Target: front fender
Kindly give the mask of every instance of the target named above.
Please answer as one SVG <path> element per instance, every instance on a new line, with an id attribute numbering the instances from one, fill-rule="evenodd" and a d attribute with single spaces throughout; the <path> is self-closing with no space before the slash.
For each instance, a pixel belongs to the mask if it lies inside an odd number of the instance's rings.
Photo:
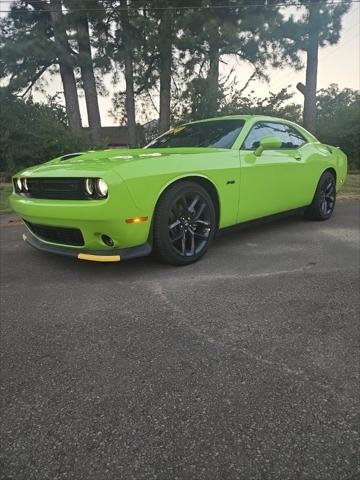
<path id="1" fill-rule="evenodd" d="M 121 174 L 135 203 L 144 216 L 152 217 L 158 201 L 165 190 L 174 183 L 182 180 L 198 178 L 211 184 L 217 193 L 219 202 L 220 228 L 236 223 L 240 180 L 240 164 L 238 152 L 227 152 L 208 155 L 204 154 L 197 155 L 190 159 L 190 155 L 183 159 L 180 155 L 164 164 L 159 158 L 146 165 L 145 159 L 142 163 L 123 165 L 121 169 Z M 195 171 L 194 166 L 198 167 Z"/>

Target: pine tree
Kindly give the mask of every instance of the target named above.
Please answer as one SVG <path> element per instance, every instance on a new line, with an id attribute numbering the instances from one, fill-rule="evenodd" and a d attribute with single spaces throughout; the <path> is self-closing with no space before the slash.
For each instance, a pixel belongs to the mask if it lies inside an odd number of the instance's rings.
<path id="1" fill-rule="evenodd" d="M 82 84 L 84 91 L 91 137 L 94 145 L 100 144 L 101 138 L 101 120 L 98 100 L 98 96 L 91 49 L 90 28 L 91 22 L 99 21 L 103 16 L 105 12 L 102 8 L 102 4 L 96 0 L 64 0 L 64 3 L 69 12 L 67 16 L 70 28 L 74 28 L 76 32 L 74 38 L 76 40 L 78 51 L 76 56 L 77 64 L 80 68 Z"/>
<path id="2" fill-rule="evenodd" d="M 254 70 L 250 80 L 257 78 L 267 79 L 265 71 L 267 65 L 271 65 L 276 67 L 283 66 L 291 61 L 293 65 L 299 66 L 298 54 L 293 45 L 293 40 L 288 37 L 288 32 L 294 23 L 292 18 L 286 20 L 279 7 L 266 1 L 258 1 L 252 5 L 248 1 L 230 0 L 221 1 L 221 8 L 218 8 L 218 2 L 214 0 L 207 1 L 199 0 L 194 9 L 190 8 L 182 20 L 183 34 L 178 41 L 178 45 L 183 54 L 187 74 L 192 73 L 192 79 L 189 83 L 187 93 L 192 99 L 192 116 L 199 118 L 216 114 L 224 103 L 225 92 L 225 83 L 220 74 L 220 64 L 226 55 L 250 64 Z M 244 79 L 242 84 L 248 84 L 248 79 Z"/>
<path id="3" fill-rule="evenodd" d="M 123 55 L 125 80 L 126 86 L 126 94 L 125 103 L 127 119 L 128 133 L 128 141 L 130 146 L 135 146 L 137 143 L 136 120 L 135 107 L 134 80 L 134 49 L 135 45 L 133 40 L 137 32 L 133 30 L 129 18 L 128 1 L 126 0 L 120 0 L 120 5 L 122 8 L 120 15 L 120 26 L 121 24 L 123 43 L 125 48 L 122 49 Z"/>
<path id="4" fill-rule="evenodd" d="M 340 4 L 327 4 L 327 2 L 322 0 L 310 0 L 310 4 L 306 8 L 306 12 L 301 21 L 301 37 L 299 43 L 299 48 L 306 51 L 306 84 L 299 83 L 297 87 L 304 97 L 303 123 L 305 128 L 314 133 L 316 132 L 316 111 L 318 60 L 318 54 L 319 48 L 329 45 L 336 44 L 340 38 L 342 16 L 350 9 L 350 1 L 344 1 Z"/>
<path id="5" fill-rule="evenodd" d="M 28 94 L 44 73 L 56 65 L 59 69 L 63 85 L 66 110 L 69 124 L 72 129 L 77 130 L 81 128 L 81 119 L 74 70 L 75 61 L 66 30 L 64 16 L 61 9 L 61 0 L 52 0 L 48 3 L 37 0 L 26 2 L 27 6 L 22 6 L 21 2 L 14 5 L 8 17 L 2 20 L 0 26 L 0 77 L 10 77 L 8 88 L 10 92 L 20 92 L 24 96 Z"/>

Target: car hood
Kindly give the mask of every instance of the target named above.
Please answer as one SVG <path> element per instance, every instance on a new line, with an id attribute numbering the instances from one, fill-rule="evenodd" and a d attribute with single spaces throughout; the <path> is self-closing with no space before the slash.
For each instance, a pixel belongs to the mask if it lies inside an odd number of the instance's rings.
<path id="1" fill-rule="evenodd" d="M 175 157 L 189 155 L 218 153 L 227 149 L 200 147 L 183 147 L 181 148 L 162 148 L 114 149 L 73 153 L 52 160 L 46 163 L 34 166 L 26 169 L 20 172 L 22 176 L 33 177 L 40 177 L 81 176 L 85 175 L 90 176 L 100 176 L 110 170 L 116 170 L 123 164 L 154 161 L 165 161 L 170 157 Z"/>

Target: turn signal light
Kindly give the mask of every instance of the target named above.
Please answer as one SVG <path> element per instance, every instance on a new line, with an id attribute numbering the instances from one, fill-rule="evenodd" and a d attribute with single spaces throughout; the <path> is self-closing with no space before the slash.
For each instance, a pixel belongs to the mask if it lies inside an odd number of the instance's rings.
<path id="1" fill-rule="evenodd" d="M 148 220 L 148 216 L 141 216 L 143 217 L 138 217 L 127 219 L 126 218 L 126 223 L 132 224 L 137 223 L 143 222 Z"/>

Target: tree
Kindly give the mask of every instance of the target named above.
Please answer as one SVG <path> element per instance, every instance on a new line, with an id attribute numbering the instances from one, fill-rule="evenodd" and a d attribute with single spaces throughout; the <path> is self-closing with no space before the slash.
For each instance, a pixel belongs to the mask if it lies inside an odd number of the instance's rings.
<path id="1" fill-rule="evenodd" d="M 61 79 L 63 84 L 66 109 L 70 126 L 75 130 L 79 130 L 82 126 L 78 97 L 71 50 L 64 22 L 61 0 L 51 0 L 49 6 L 44 3 L 43 10 L 49 10 L 54 36 L 56 48 L 58 52 L 58 59 L 60 70 Z M 42 6 L 42 4 L 34 2 L 35 7 Z"/>
<path id="2" fill-rule="evenodd" d="M 347 88 L 340 90 L 337 84 L 331 84 L 330 86 L 319 91 L 317 97 L 317 133 L 319 140 L 330 145 L 339 146 L 348 156 L 349 164 L 350 168 L 356 169 L 360 169 L 360 91 Z"/>
<path id="3" fill-rule="evenodd" d="M 160 111 L 159 126 L 160 134 L 170 129 L 170 114 L 171 92 L 171 78 L 173 58 L 173 40 L 174 28 L 172 14 L 169 10 L 165 9 L 160 12 L 159 19 L 159 41 L 158 45 L 159 53 L 159 66 L 160 88 Z"/>
<path id="4" fill-rule="evenodd" d="M 28 100 L 21 99 L 9 93 L 7 89 L 0 89 L 0 102 L 1 106 L 0 113 L 0 159 L 1 169 L 8 176 L 28 166 L 47 161 L 51 159 L 70 152 L 85 150 L 89 147 L 88 140 L 84 132 L 75 132 L 70 129 L 67 123 L 67 115 L 62 106 L 58 104 L 57 99 L 47 97 L 47 104 L 37 104 L 32 101 L 31 96 Z"/>
<path id="5" fill-rule="evenodd" d="M 134 77 L 133 54 L 134 47 L 133 36 L 139 32 L 135 32 L 130 23 L 129 17 L 128 4 L 127 0 L 121 0 L 120 5 L 123 9 L 120 15 L 120 24 L 122 28 L 123 36 L 123 48 L 122 48 L 124 63 L 126 90 L 126 97 L 125 102 L 127 119 L 128 133 L 129 146 L 135 146 L 137 142 L 135 107 L 134 84 Z"/>
<path id="6" fill-rule="evenodd" d="M 154 26 L 154 18 L 146 16 L 143 4 L 141 8 L 136 0 L 117 0 L 106 5 L 106 19 L 100 30 L 95 28 L 97 57 L 108 58 L 111 63 L 113 74 L 113 85 L 119 84 L 123 75 L 125 80 L 125 91 L 119 91 L 114 94 L 112 116 L 122 123 L 127 123 L 128 131 L 128 142 L 131 147 L 138 144 L 138 130 L 136 122 L 136 111 L 135 98 L 140 96 L 145 90 L 149 89 L 154 85 L 156 76 L 152 71 L 156 54 L 153 51 L 154 35 L 147 32 L 153 32 Z"/>
<path id="7" fill-rule="evenodd" d="M 80 68 L 81 72 L 82 85 L 84 90 L 89 124 L 92 140 L 95 145 L 99 145 L 101 141 L 101 121 L 96 83 L 94 71 L 94 66 L 92 57 L 90 36 L 89 27 L 90 20 L 99 20 L 103 12 L 101 4 L 96 0 L 92 0 L 85 2 L 82 0 L 72 0 L 70 1 L 64 0 L 65 4 L 69 11 L 68 18 L 69 26 L 75 28 L 76 32 L 75 36 L 78 48 L 78 52 L 76 56 L 77 64 Z M 51 0 L 55 2 L 60 0 Z"/>
<path id="8" fill-rule="evenodd" d="M 310 0 L 310 4 L 306 8 L 306 12 L 300 22 L 302 25 L 302 35 L 299 42 L 299 47 L 306 51 L 307 58 L 306 63 L 306 84 L 299 83 L 297 87 L 304 97 L 303 126 L 313 133 L 316 133 L 316 98 L 317 84 L 318 62 L 318 54 L 319 48 L 328 45 L 332 45 L 338 42 L 340 38 L 342 16 L 347 12 L 350 7 L 350 0 L 345 0 L 339 4 L 329 4 L 324 0 Z"/>
<path id="9" fill-rule="evenodd" d="M 316 100 L 317 80 L 318 60 L 319 38 L 319 16 L 320 12 L 319 3 L 317 0 L 310 2 L 308 19 L 309 25 L 309 32 L 307 52 L 306 75 L 306 82 L 304 100 L 303 122 L 305 127 L 314 133 L 316 129 Z"/>
<path id="10" fill-rule="evenodd" d="M 200 118 L 216 114 L 224 105 L 228 87 L 226 79 L 220 77 L 220 64 L 228 58 L 244 61 L 253 67 L 253 72 L 250 79 L 245 79 L 240 83 L 247 85 L 255 78 L 261 78 L 266 79 L 265 69 L 268 64 L 279 68 L 290 61 L 297 67 L 301 65 L 292 37 L 288 36 L 294 23 L 292 18 L 286 19 L 278 6 L 265 1 L 261 2 L 263 6 L 259 9 L 259 4 L 254 5 L 236 0 L 224 0 L 218 9 L 218 2 L 214 0 L 206 2 L 199 0 L 197 10 L 191 9 L 184 16 L 182 23 L 183 34 L 177 43 L 183 55 L 187 73 L 193 75 L 184 96 L 192 97 L 192 116 Z M 236 77 L 233 83 L 237 83 Z"/>
<path id="11" fill-rule="evenodd" d="M 62 0 L 52 0 L 48 3 L 44 0 L 31 0 L 24 2 L 17 2 L 11 11 L 10 15 L 3 23 L 1 34 L 1 50 L 7 60 L 2 69 L 2 76 L 11 75 L 9 85 L 10 91 L 21 91 L 25 89 L 25 94 L 29 93 L 31 89 L 46 71 L 54 72 L 54 65 L 58 66 L 63 85 L 65 102 L 69 124 L 75 130 L 81 128 L 81 119 L 78 99 L 77 86 L 74 69 L 80 68 L 82 83 L 84 89 L 89 123 L 92 139 L 95 145 L 101 142 L 101 126 L 94 66 L 92 57 L 89 27 L 90 21 L 98 21 L 102 18 L 103 10 L 100 3 L 96 0 L 91 0 L 92 5 L 81 0 L 70 1 Z M 64 15 L 63 6 L 68 9 Z M 21 72 L 19 68 L 19 62 L 22 66 Z M 87 10 L 94 13 L 88 15 Z"/>
<path id="12" fill-rule="evenodd" d="M 277 93 L 271 92 L 265 97 L 261 98 L 255 96 L 253 91 L 246 95 L 236 92 L 234 94 L 228 101 L 221 110 L 221 115 L 234 115 L 238 114 L 261 115 L 266 115 L 284 118 L 291 121 L 299 122 L 301 115 L 301 106 L 290 101 L 295 94 L 291 92 L 286 88 L 284 88 Z"/>
<path id="13" fill-rule="evenodd" d="M 149 74 L 146 80 L 148 84 L 152 86 L 159 80 L 159 130 L 161 134 L 170 128 L 171 108 L 171 88 L 173 69 L 173 58 L 175 37 L 178 30 L 178 16 L 174 8 L 180 3 L 176 0 L 154 0 L 146 2 L 145 10 L 148 26 L 153 26 L 153 30 L 150 32 L 149 28 L 147 29 L 148 35 L 143 39 L 153 46 L 154 50 L 153 55 L 147 55 L 148 64 L 150 68 Z M 187 4 L 187 0 L 181 3 L 181 7 Z"/>
<path id="14" fill-rule="evenodd" d="M 71 128 L 78 131 L 81 127 L 81 119 L 74 70 L 74 60 L 64 23 L 64 18 L 61 7 L 61 0 L 51 0 L 51 4 L 36 0 L 27 2 L 33 8 L 29 9 L 20 3 L 13 6 L 9 15 L 0 24 L 0 77 L 10 77 L 8 88 L 9 92 L 21 92 L 24 96 L 30 92 L 32 87 L 41 79 L 42 75 L 54 65 L 58 65 L 63 85 L 65 102 L 68 121 Z"/>

